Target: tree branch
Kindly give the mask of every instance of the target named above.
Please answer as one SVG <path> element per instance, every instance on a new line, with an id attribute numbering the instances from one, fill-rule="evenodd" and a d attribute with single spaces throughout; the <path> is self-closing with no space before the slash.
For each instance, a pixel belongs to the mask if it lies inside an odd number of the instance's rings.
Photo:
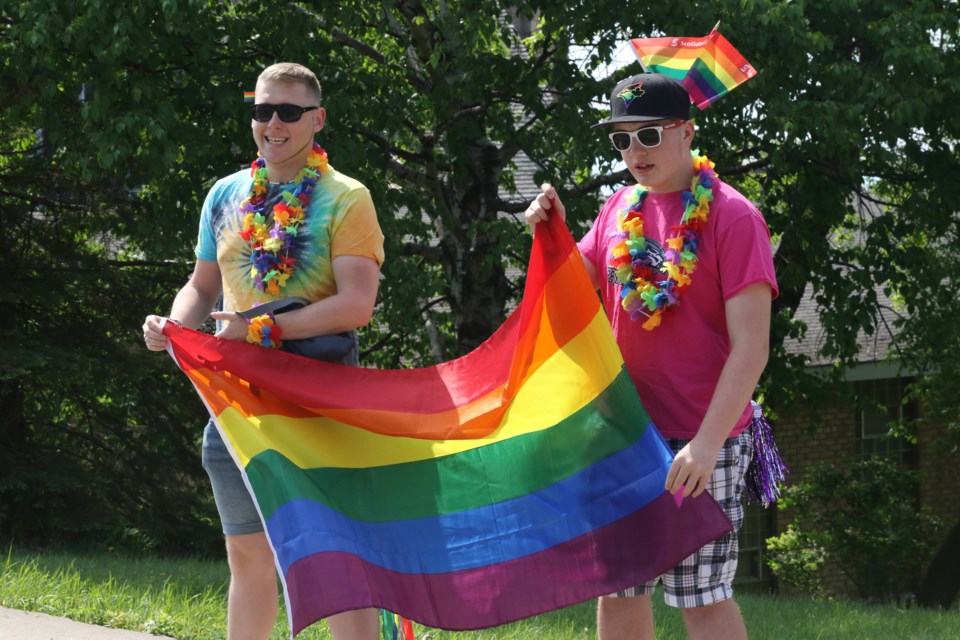
<path id="1" fill-rule="evenodd" d="M 426 163 L 427 159 L 423 154 L 415 153 L 397 147 L 383 135 L 376 131 L 362 124 L 359 124 L 354 127 L 359 133 L 382 150 L 389 155 L 396 156 L 406 160 L 421 163 Z"/>
<path id="2" fill-rule="evenodd" d="M 413 183 L 428 191 L 433 192 L 438 185 L 437 181 L 431 177 L 417 171 L 403 164 L 390 156 L 387 160 L 387 168 L 398 177 L 408 180 Z"/>
<path id="3" fill-rule="evenodd" d="M 573 190 L 582 195 L 590 194 L 603 187 L 617 185 L 628 182 L 631 176 L 627 168 L 617 172 L 605 175 L 574 185 Z"/>
<path id="4" fill-rule="evenodd" d="M 429 259 L 430 261 L 439 263 L 443 257 L 442 253 L 438 247 L 434 245 L 428 245 L 420 243 L 407 243 L 400 245 L 399 252 L 401 256 L 408 257 L 423 257 Z"/>
<path id="5" fill-rule="evenodd" d="M 329 28 L 321 16 L 296 3 L 290 3 L 290 7 L 296 11 L 310 18 L 336 42 L 349 48 L 397 73 L 406 76 L 413 86 L 422 92 L 428 91 L 431 85 L 422 77 L 410 74 L 410 68 L 392 63 L 382 54 L 370 45 L 349 35 L 338 27 Z"/>

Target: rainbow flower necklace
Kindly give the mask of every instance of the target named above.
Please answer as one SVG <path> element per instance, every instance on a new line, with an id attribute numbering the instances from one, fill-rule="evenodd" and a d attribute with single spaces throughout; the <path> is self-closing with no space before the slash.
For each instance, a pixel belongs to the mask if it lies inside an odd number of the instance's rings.
<path id="1" fill-rule="evenodd" d="M 265 202 L 268 186 L 268 173 L 265 160 L 260 153 L 250 166 L 253 180 L 249 196 L 241 203 L 239 210 L 244 216 L 244 226 L 240 234 L 251 248 L 250 262 L 251 266 L 250 276 L 258 289 L 277 296 L 293 274 L 296 261 L 291 255 L 296 248 L 299 230 L 305 219 L 305 211 L 308 207 L 320 176 L 328 167 L 327 154 L 315 141 L 305 166 L 298 174 L 295 180 L 300 182 L 292 192 L 282 191 L 283 200 L 272 207 L 273 227 L 269 230 Z"/>
<path id="2" fill-rule="evenodd" d="M 648 193 L 647 189 L 638 185 L 625 196 L 626 205 L 618 214 L 617 231 L 610 235 L 621 240 L 612 247 L 609 266 L 620 286 L 621 305 L 635 322 L 641 316 L 646 318 L 642 325 L 645 330 L 651 331 L 660 325 L 664 312 L 670 307 L 679 303 L 679 295 L 690 283 L 697 266 L 698 252 L 702 232 L 710 211 L 710 203 L 713 199 L 713 187 L 718 178 L 712 161 L 692 151 L 694 175 L 690 189 L 682 192 L 684 211 L 680 224 L 671 228 L 675 235 L 665 241 L 664 261 L 657 271 L 654 267 L 654 258 L 647 249 L 642 208 Z M 665 278 L 658 278 L 658 271 L 666 274 Z"/>

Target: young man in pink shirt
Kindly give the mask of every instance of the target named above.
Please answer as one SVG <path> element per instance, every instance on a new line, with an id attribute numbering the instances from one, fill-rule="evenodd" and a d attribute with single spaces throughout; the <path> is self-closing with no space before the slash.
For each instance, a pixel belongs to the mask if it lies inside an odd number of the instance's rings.
<path id="1" fill-rule="evenodd" d="M 622 81 L 611 91 L 611 117 L 594 126 L 605 129 L 637 184 L 623 188 L 606 201 L 589 232 L 578 242 L 584 264 L 600 294 L 628 370 L 647 411 L 676 454 L 666 480 L 666 490 L 691 497 L 708 490 L 733 522 L 734 532 L 706 546 L 659 579 L 599 599 L 598 632 L 600 640 L 654 638 L 651 595 L 658 580 L 663 583 L 666 604 L 680 608 L 690 639 L 733 640 L 746 638 L 746 629 L 731 589 L 737 562 L 737 532 L 744 516 L 741 501 L 747 468 L 753 455 L 751 396 L 768 357 L 771 300 L 777 293 L 768 228 L 756 207 L 735 189 L 718 180 L 708 159 L 691 153 L 696 128 L 689 119 L 690 101 L 686 89 L 667 76 L 642 73 Z M 524 215 L 531 226 L 555 214 L 565 218 L 565 209 L 552 186 L 546 183 Z"/>

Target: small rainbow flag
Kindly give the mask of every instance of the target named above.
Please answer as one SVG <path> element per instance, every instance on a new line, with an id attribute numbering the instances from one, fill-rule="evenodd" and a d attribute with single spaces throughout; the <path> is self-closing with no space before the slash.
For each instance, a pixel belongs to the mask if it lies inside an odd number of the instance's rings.
<path id="1" fill-rule="evenodd" d="M 690 94 L 691 100 L 702 111 L 721 97 L 757 74 L 752 66 L 719 32 L 716 27 L 706 36 L 701 38 L 667 37 L 631 39 L 630 44 L 646 72 L 667 75 L 681 82 Z"/>
<path id="2" fill-rule="evenodd" d="M 254 103 L 255 101 L 255 92 L 251 91 L 245 91 L 243 95 L 244 95 L 244 102 L 247 103 Z"/>
<path id="3" fill-rule="evenodd" d="M 400 370 L 349 368 L 207 335 L 166 323 L 170 352 L 209 408 L 255 499 L 281 576 L 292 635 L 330 614 L 375 606 L 428 626 L 456 630 L 486 628 L 571 605 L 650 580 L 676 564 L 700 546 L 730 531 L 730 522 L 708 494 L 678 503 L 663 488 L 673 456 L 643 409 L 569 231 L 556 216 L 537 227 L 522 304 L 490 339 L 465 357 L 428 368 Z"/>

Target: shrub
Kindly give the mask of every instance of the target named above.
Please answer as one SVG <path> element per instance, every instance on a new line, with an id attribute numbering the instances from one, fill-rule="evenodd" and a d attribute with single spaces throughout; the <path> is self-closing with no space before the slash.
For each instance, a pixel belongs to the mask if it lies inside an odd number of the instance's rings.
<path id="1" fill-rule="evenodd" d="M 776 537 L 768 538 L 766 542 L 769 553 L 767 562 L 780 581 L 810 594 L 816 599 L 821 599 L 825 594 L 820 578 L 826 558 L 825 550 L 800 531 L 791 523 L 785 532 Z"/>
<path id="2" fill-rule="evenodd" d="M 823 464 L 814 467 L 804 481 L 788 488 L 779 506 L 792 512 L 794 521 L 783 534 L 767 541 L 771 568 L 781 580 L 816 595 L 823 595 L 822 577 L 825 564 L 835 566 L 851 579 L 862 599 L 881 601 L 896 600 L 903 594 L 915 590 L 921 566 L 930 559 L 936 548 L 932 543 L 943 524 L 927 509 L 917 510 L 916 501 L 919 473 L 878 457 L 855 462 L 844 468 Z"/>

